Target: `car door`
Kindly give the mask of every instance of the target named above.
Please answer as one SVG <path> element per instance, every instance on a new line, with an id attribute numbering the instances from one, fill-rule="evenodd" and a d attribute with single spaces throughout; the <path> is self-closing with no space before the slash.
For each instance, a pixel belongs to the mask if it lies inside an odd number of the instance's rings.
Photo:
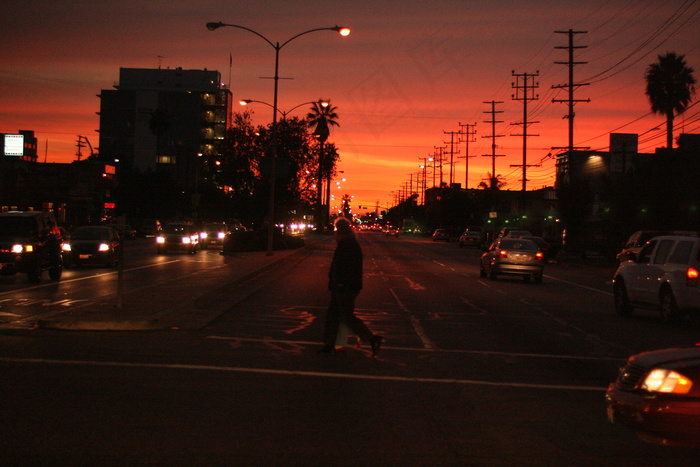
<path id="1" fill-rule="evenodd" d="M 640 287 L 638 300 L 646 304 L 655 305 L 659 303 L 659 290 L 662 279 L 666 273 L 666 264 L 668 257 L 676 242 L 674 239 L 659 239 L 649 261 L 640 268 L 639 285 Z"/>
<path id="2" fill-rule="evenodd" d="M 629 273 L 625 277 L 626 286 L 629 299 L 633 302 L 646 302 L 647 295 L 645 291 L 650 273 L 652 257 L 658 243 L 658 240 L 650 240 L 640 251 L 634 262 L 625 266 Z"/>

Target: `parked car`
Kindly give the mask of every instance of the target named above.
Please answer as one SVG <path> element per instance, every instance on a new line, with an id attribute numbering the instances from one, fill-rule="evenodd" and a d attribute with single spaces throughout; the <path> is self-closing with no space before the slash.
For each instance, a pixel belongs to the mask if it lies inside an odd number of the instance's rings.
<path id="1" fill-rule="evenodd" d="M 623 316 L 630 315 L 635 307 L 655 309 L 660 311 L 662 321 L 668 322 L 677 320 L 686 313 L 700 310 L 700 289 L 698 285 L 700 273 L 700 238 L 684 236 L 659 236 L 648 241 L 638 254 L 632 256 L 632 260 L 621 263 L 614 275 L 613 282 L 614 301 L 616 312 Z"/>
<path id="2" fill-rule="evenodd" d="M 39 282 L 43 271 L 48 271 L 51 280 L 58 281 L 62 278 L 63 262 L 61 246 L 63 242 L 62 234 L 53 214 L 49 212 L 33 212 L 14 211 L 0 214 L 0 275 L 13 275 L 17 273 L 26 273 L 28 279 L 32 282 Z"/>
<path id="3" fill-rule="evenodd" d="M 200 247 L 204 250 L 208 249 L 210 245 L 222 245 L 225 237 L 229 231 L 225 223 L 206 223 L 204 226 L 200 235 Z"/>
<path id="4" fill-rule="evenodd" d="M 109 226 L 82 226 L 75 229 L 67 241 L 63 243 L 63 247 L 64 263 L 66 267 L 77 266 L 85 264 L 103 264 L 108 267 L 112 267 L 118 262 L 122 246 L 121 238 L 117 230 Z"/>
<path id="5" fill-rule="evenodd" d="M 666 349 L 647 352 L 632 356 L 621 369 L 616 380 L 609 385 L 606 394 L 607 415 L 610 422 L 628 427 L 642 440 L 667 445 L 694 447 L 700 447 L 700 346 L 695 347 Z"/>
<path id="6" fill-rule="evenodd" d="M 173 250 L 185 251 L 191 254 L 197 253 L 199 249 L 199 234 L 193 225 L 185 223 L 170 223 L 165 225 L 156 237 L 157 248 L 158 254 L 165 254 Z"/>
<path id="7" fill-rule="evenodd" d="M 467 230 L 459 237 L 458 242 L 460 248 L 467 246 L 473 246 L 477 248 L 481 247 L 483 234 L 481 232 L 471 231 L 472 230 Z"/>
<path id="8" fill-rule="evenodd" d="M 435 241 L 445 241 L 449 242 L 450 238 L 449 230 L 445 229 L 436 229 L 432 235 L 432 240 Z"/>
<path id="9" fill-rule="evenodd" d="M 495 280 L 498 275 L 521 275 L 526 282 L 532 277 L 535 283 L 542 283 L 545 262 L 543 253 L 538 250 L 537 246 L 533 241 L 519 238 L 500 237 L 496 239 L 481 257 L 480 262 L 480 276 Z"/>
<path id="10" fill-rule="evenodd" d="M 630 260 L 632 254 L 638 254 L 644 245 L 651 239 L 658 236 L 671 235 L 697 236 L 697 232 L 679 231 L 647 230 L 633 232 L 623 246 L 621 251 L 616 256 L 616 261 L 618 265 L 623 262 Z"/>

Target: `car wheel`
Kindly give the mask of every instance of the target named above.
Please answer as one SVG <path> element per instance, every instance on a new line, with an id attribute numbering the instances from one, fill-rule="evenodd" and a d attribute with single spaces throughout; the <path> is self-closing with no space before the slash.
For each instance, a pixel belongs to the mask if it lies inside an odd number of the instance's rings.
<path id="1" fill-rule="evenodd" d="M 615 309 L 616 313 L 620 316 L 628 316 L 633 312 L 633 307 L 631 306 L 624 282 L 621 280 L 615 281 L 614 292 L 614 299 Z"/>
<path id="2" fill-rule="evenodd" d="M 662 322 L 667 323 L 674 323 L 678 321 L 680 317 L 680 315 L 675 299 L 671 290 L 666 288 L 662 291 L 660 299 L 660 306 L 661 318 Z"/>
<path id="3" fill-rule="evenodd" d="M 62 274 L 63 268 L 62 261 L 61 261 L 52 266 L 48 271 L 49 277 L 52 281 L 56 282 L 60 281 Z"/>
<path id="4" fill-rule="evenodd" d="M 480 276 L 481 278 L 485 278 L 487 275 L 486 271 L 483 266 L 482 264 L 480 267 Z"/>

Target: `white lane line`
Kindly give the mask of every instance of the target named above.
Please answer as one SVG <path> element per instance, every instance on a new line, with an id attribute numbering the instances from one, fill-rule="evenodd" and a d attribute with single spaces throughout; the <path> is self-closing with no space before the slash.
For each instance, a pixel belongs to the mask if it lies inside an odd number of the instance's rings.
<path id="1" fill-rule="evenodd" d="M 274 375 L 335 378 L 376 381 L 454 384 L 533 389 L 583 391 L 605 392 L 606 388 L 602 387 L 521 383 L 496 382 L 464 379 L 450 379 L 411 377 L 388 376 L 302 371 L 265 369 L 261 368 L 233 367 L 206 365 L 176 364 L 134 363 L 126 362 L 67 360 L 59 360 L 24 358 L 12 358 L 0 357 L 0 362 L 11 363 L 38 364 L 131 368 L 149 368 L 179 370 L 209 371 Z"/>
<path id="2" fill-rule="evenodd" d="M 410 352 L 425 352 L 463 354 L 488 355 L 510 357 L 540 358 L 549 359 L 577 360 L 592 361 L 604 361 L 625 362 L 628 356 L 614 357 L 604 357 L 548 354 L 520 353 L 498 351 L 478 350 L 447 349 L 402 347 L 382 345 L 382 349 L 387 349 Z M 206 337 L 207 339 L 218 340 L 230 340 L 246 342 L 269 343 L 278 343 L 290 345 L 318 345 L 320 342 L 295 340 L 275 339 L 245 338 L 225 336 L 218 336 L 212 335 Z"/>
<path id="3" fill-rule="evenodd" d="M 591 291 L 610 296 L 613 296 L 613 294 L 602 290 L 586 286 L 576 283 L 557 278 L 549 275 L 544 275 L 547 279 L 556 281 L 560 282 L 576 287 Z"/>
<path id="4" fill-rule="evenodd" d="M 71 279 L 63 280 L 59 282 L 53 282 L 24 288 L 20 289 L 3 292 L 0 293 L 0 296 L 42 288 L 50 287 L 54 287 L 58 284 L 63 284 L 93 279 L 113 275 L 117 275 L 119 271 L 115 271 L 111 272 L 102 273 Z M 126 269 L 122 272 L 127 272 L 160 266 L 183 261 L 178 259 L 159 263 Z"/>
<path id="5" fill-rule="evenodd" d="M 393 288 L 389 288 L 397 303 L 409 316 L 413 327 L 415 332 L 421 340 L 424 347 L 428 349 L 432 349 L 436 348 L 435 344 L 428 338 L 420 322 L 413 314 L 401 301 L 396 293 Z"/>

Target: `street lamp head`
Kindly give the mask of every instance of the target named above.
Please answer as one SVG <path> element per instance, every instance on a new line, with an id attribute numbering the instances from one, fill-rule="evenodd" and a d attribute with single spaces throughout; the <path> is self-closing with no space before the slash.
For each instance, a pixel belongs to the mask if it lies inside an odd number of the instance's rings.
<path id="1" fill-rule="evenodd" d="M 249 99 L 242 99 L 244 100 L 240 100 L 239 103 L 240 105 L 245 106 L 251 103 L 253 101 Z"/>
<path id="2" fill-rule="evenodd" d="M 351 31 L 350 28 L 344 27 L 335 26 L 334 28 L 330 28 L 333 30 L 337 32 L 342 36 L 344 36 L 344 37 L 349 35 Z"/>
<path id="3" fill-rule="evenodd" d="M 224 26 L 224 23 L 220 22 L 210 22 L 206 24 L 207 29 L 211 31 L 213 31 Z"/>

